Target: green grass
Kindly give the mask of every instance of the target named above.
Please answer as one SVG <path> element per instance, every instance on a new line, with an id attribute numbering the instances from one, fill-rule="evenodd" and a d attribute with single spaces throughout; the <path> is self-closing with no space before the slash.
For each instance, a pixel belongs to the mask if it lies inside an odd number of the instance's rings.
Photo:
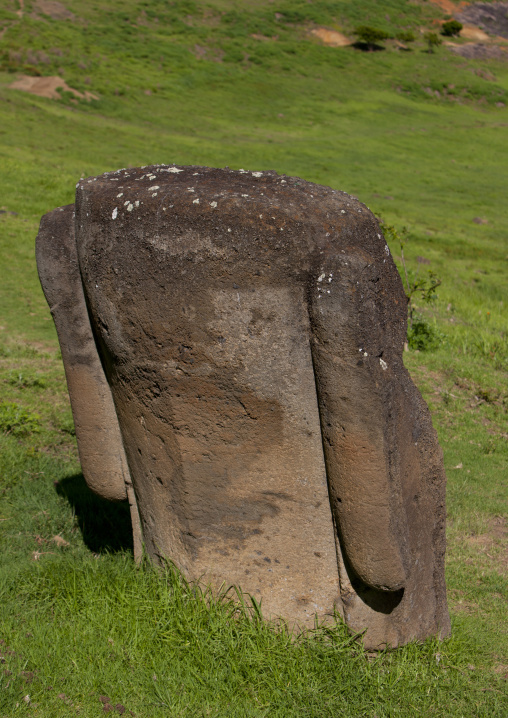
<path id="1" fill-rule="evenodd" d="M 0 9 L 0 135 L 0 545 L 0 687 L 0 717 L 35 713 L 42 716 L 103 715 L 102 695 L 140 716 L 363 716 L 383 718 L 405 715 L 505 717 L 508 713 L 508 535 L 507 531 L 508 405 L 508 220 L 505 210 L 508 64 L 465 60 L 443 47 L 429 55 L 418 28 L 431 29 L 442 13 L 432 2 L 320 0 L 173 2 L 65 2 L 75 20 L 51 19 L 26 0 L 22 19 L 13 0 Z M 435 303 L 415 305 L 440 340 L 435 351 L 405 352 L 405 362 L 431 408 L 443 449 L 448 478 L 448 582 L 453 638 L 370 656 L 354 643 L 340 624 L 296 638 L 282 628 L 258 621 L 255 611 L 232 602 L 234 592 L 214 597 L 205 589 L 186 585 L 169 566 L 163 573 L 133 565 L 128 510 L 93 498 L 82 481 L 56 334 L 36 276 L 33 244 L 41 214 L 71 201 L 78 177 L 154 162 L 274 169 L 354 193 L 389 224 L 409 228 L 405 257 L 411 272 L 431 270 L 442 280 Z M 410 52 L 399 52 L 389 40 L 383 53 L 325 47 L 307 34 L 316 24 L 350 34 L 362 23 L 394 33 L 411 29 L 418 37 Z M 19 73 L 61 75 L 72 88 L 97 94 L 97 101 L 50 100 L 7 88 Z M 400 267 L 400 247 L 392 240 L 391 249 Z"/>

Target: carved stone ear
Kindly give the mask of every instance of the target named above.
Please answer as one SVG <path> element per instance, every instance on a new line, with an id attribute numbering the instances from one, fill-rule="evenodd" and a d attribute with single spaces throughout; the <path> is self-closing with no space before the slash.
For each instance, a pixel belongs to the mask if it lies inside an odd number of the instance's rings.
<path id="1" fill-rule="evenodd" d="M 367 630 L 363 641 L 374 648 L 450 632 L 444 581 L 444 474 L 442 458 L 428 410 L 404 368 L 402 354 L 406 328 L 406 302 L 400 279 L 375 218 L 364 205 L 344 193 L 272 172 L 238 172 L 197 167 L 156 166 L 118 171 L 78 183 L 76 202 L 76 257 L 63 272 L 73 272 L 85 294 L 79 309 L 65 309 L 66 324 L 53 312 L 65 350 L 66 367 L 87 364 L 74 356 L 86 315 L 88 344 L 109 385 L 138 502 L 146 550 L 153 559 L 170 558 L 192 579 L 239 585 L 260 601 L 267 617 L 283 616 L 292 623 L 309 625 L 338 609 L 354 632 Z M 57 295 L 61 293 L 41 259 L 41 282 Z M 120 438 L 105 441 L 104 452 L 121 443 Z M 69 307 L 76 301 L 66 288 L 61 291 Z M 111 425 L 104 412 L 96 433 Z M 89 461 L 80 439 L 83 466 Z M 89 476 L 103 467 L 98 458 Z M 106 479 L 90 478 L 97 488 Z M 89 451 L 98 450 L 90 437 Z"/>
<path id="2" fill-rule="evenodd" d="M 97 351 L 83 292 L 76 251 L 74 227 L 74 205 L 68 205 L 45 215 L 42 219 L 36 243 L 36 257 L 40 281 L 54 320 L 58 335 L 71 403 L 81 464 L 84 477 L 90 489 L 104 498 L 115 501 L 130 499 L 136 555 L 140 555 L 141 541 L 133 491 L 113 400 Z"/>

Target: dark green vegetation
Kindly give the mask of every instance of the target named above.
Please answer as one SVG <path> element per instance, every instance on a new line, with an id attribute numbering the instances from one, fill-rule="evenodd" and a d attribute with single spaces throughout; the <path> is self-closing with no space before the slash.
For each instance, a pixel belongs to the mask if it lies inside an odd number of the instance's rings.
<path id="1" fill-rule="evenodd" d="M 41 12 L 57 6 L 25 0 L 20 18 L 18 3 L 6 0 L 0 9 L 0 163 L 0 308 L 0 544 L 0 654 L 0 715 L 103 715 L 100 695 L 140 716 L 461 716 L 505 717 L 508 713 L 507 550 L 508 387 L 508 236 L 506 164 L 508 64 L 463 59 L 444 46 L 429 55 L 421 30 L 438 33 L 442 13 L 432 2 L 320 0 L 161 2 L 64 0 L 71 17 L 53 18 Z M 127 511 L 92 498 L 83 485 L 54 329 L 36 277 L 33 243 L 41 213 L 71 201 L 78 177 L 152 161 L 279 170 L 354 193 L 407 237 L 404 253 L 410 287 L 433 272 L 442 282 L 432 303 L 413 292 L 413 330 L 418 327 L 421 350 L 405 352 L 406 363 L 432 409 L 448 469 L 448 584 L 453 626 L 452 639 L 375 656 L 364 653 L 339 626 L 294 640 L 247 616 L 224 598 L 217 600 L 181 583 L 170 569 L 162 575 L 132 565 Z M 384 52 L 361 52 L 352 47 L 326 47 L 307 33 L 319 25 L 351 36 L 361 23 L 383 30 L 392 37 L 415 35 L 410 51 L 398 51 L 396 41 L 386 41 Z M 7 88 L 19 74 L 61 75 L 70 87 L 98 95 L 90 104 L 65 93 L 56 101 Z M 392 235 L 389 246 L 400 263 L 400 243 Z"/>
<path id="2" fill-rule="evenodd" d="M 455 20 L 449 20 L 444 22 L 442 26 L 442 34 L 448 37 L 458 36 L 463 28 L 463 24 Z"/>

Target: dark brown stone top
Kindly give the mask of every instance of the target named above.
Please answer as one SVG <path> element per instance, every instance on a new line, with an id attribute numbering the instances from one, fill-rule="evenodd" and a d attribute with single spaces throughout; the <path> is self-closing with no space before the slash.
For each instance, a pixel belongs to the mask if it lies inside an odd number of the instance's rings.
<path id="1" fill-rule="evenodd" d="M 378 320 L 391 337 L 390 343 L 396 352 L 401 352 L 406 333 L 407 304 L 400 280 L 387 245 L 375 217 L 363 203 L 344 192 L 271 171 L 259 172 L 190 166 L 151 165 L 141 168 L 123 169 L 79 181 L 76 195 L 76 232 L 81 269 L 86 274 L 90 259 L 87 247 L 93 245 L 93 263 L 96 268 L 101 264 L 99 237 L 111 236 L 118 248 L 121 236 L 138 238 L 142 245 L 163 251 L 169 256 L 176 276 L 192 262 L 194 266 L 189 281 L 201 282 L 203 272 L 223 286 L 239 284 L 247 278 L 258 285 L 276 280 L 285 284 L 307 283 L 309 292 L 314 292 L 324 266 L 329 258 L 353 253 L 362 260 L 358 286 L 367 287 L 370 297 L 363 292 L 356 299 L 359 314 L 383 311 Z M 127 240 L 122 243 L 123 257 L 117 257 L 123 267 L 140 265 L 139 244 L 132 248 Z M 221 271 L 210 271 L 210 263 L 221 263 Z M 166 266 L 160 269 L 166 283 L 170 275 Z M 105 246 L 103 260 L 109 265 L 111 257 Z M 362 349 L 370 340 L 366 336 L 362 341 Z M 258 268 L 252 277 L 253 260 Z M 348 262 L 347 255 L 344 259 L 345 274 Z"/>

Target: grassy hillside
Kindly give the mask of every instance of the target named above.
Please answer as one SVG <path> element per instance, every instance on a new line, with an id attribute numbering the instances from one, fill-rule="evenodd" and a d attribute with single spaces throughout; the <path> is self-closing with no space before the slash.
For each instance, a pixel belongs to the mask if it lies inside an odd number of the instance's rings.
<path id="1" fill-rule="evenodd" d="M 424 33 L 439 31 L 446 12 L 430 0 L 348 1 L 313 0 L 100 2 L 4 0 L 0 7 L 0 531 L 2 556 L 0 568 L 0 717 L 35 712 L 41 715 L 101 715 L 105 704 L 124 707 L 138 716 L 446 716 L 505 716 L 508 712 L 508 518 L 508 382 L 508 218 L 505 210 L 507 189 L 508 57 L 502 38 L 485 40 L 493 59 L 469 59 L 457 53 L 470 41 L 459 37 L 429 53 Z M 81 177 L 120 167 L 170 162 L 276 170 L 354 193 L 400 234 L 407 227 L 404 251 L 410 282 L 431 270 L 441 281 L 434 303 L 413 297 L 423 333 L 404 359 L 431 408 L 444 452 L 448 478 L 448 583 L 453 625 L 452 639 L 373 656 L 353 644 L 341 626 L 295 640 L 239 613 L 227 599 L 215 601 L 182 584 L 170 569 L 164 577 L 133 566 L 127 512 L 92 498 L 83 486 L 55 332 L 35 274 L 34 241 L 41 214 L 72 201 L 75 183 Z M 326 45 L 311 32 L 322 27 L 355 40 L 354 29 L 361 24 L 376 26 L 391 36 L 377 52 Z M 50 99 L 8 87 L 22 76 L 59 76 L 74 90 L 97 99 L 80 99 L 69 89 Z M 386 233 L 403 274 L 397 235 Z M 412 31 L 415 41 L 396 39 Z"/>

